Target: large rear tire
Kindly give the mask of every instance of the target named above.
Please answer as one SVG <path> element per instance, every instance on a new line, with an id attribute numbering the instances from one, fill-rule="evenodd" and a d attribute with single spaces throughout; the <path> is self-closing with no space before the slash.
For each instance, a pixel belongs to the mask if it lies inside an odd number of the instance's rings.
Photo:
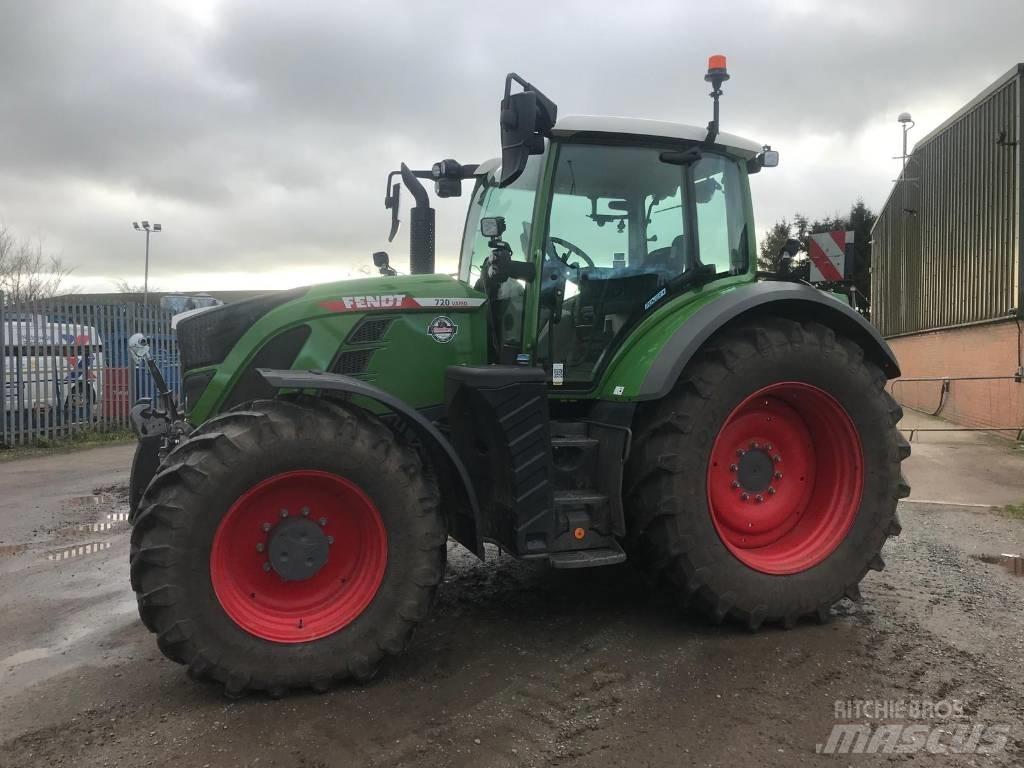
<path id="1" fill-rule="evenodd" d="M 296 687 L 323 690 L 346 678 L 369 679 L 385 655 L 403 651 L 415 626 L 427 616 L 445 567 L 446 528 L 435 486 L 416 451 L 402 443 L 378 419 L 362 411 L 311 401 L 302 405 L 279 401 L 261 401 L 209 421 L 171 452 L 143 496 L 132 536 L 131 576 L 142 620 L 158 637 L 158 646 L 168 658 L 188 666 L 191 676 L 220 682 L 230 696 L 258 689 L 276 696 Z"/>
<path id="2" fill-rule="evenodd" d="M 729 330 L 714 339 L 687 367 L 673 393 L 639 414 L 636 444 L 627 469 L 626 503 L 632 556 L 654 569 L 687 603 L 695 603 L 717 622 L 730 617 L 755 630 L 767 621 L 791 627 L 803 616 L 825 620 L 832 605 L 844 597 L 859 600 L 858 585 L 867 572 L 885 567 L 880 553 L 887 537 L 900 534 L 896 502 L 910 493 L 899 466 L 911 449 L 896 427 L 903 412 L 885 390 L 885 376 L 856 343 L 821 325 L 765 316 Z"/>

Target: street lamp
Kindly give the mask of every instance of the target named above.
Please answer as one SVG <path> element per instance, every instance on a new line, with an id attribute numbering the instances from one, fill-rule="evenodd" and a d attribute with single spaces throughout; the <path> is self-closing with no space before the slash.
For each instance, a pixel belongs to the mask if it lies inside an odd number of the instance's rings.
<path id="1" fill-rule="evenodd" d="M 136 231 L 145 232 L 146 239 L 145 252 L 144 294 L 144 306 L 148 306 L 148 278 L 149 256 L 149 242 L 151 232 L 156 233 L 162 232 L 162 226 L 158 222 L 151 225 L 149 221 L 143 220 L 140 227 L 140 222 L 133 222 L 133 226 Z"/>
<path id="2" fill-rule="evenodd" d="M 907 135 L 909 131 L 915 124 L 909 112 L 901 112 L 898 116 L 897 120 L 901 124 L 903 135 L 903 148 L 901 157 L 903 166 L 903 171 L 905 175 L 907 156 Z"/>

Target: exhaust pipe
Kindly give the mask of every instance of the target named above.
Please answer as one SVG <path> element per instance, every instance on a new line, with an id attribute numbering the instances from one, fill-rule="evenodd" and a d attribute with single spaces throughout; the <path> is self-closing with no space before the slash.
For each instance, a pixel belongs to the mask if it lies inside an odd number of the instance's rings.
<path id="1" fill-rule="evenodd" d="M 413 196 L 415 203 L 410 212 L 410 274 L 433 274 L 435 270 L 435 211 L 429 204 L 429 197 L 422 184 L 406 164 L 401 163 L 401 175 L 403 183 Z"/>

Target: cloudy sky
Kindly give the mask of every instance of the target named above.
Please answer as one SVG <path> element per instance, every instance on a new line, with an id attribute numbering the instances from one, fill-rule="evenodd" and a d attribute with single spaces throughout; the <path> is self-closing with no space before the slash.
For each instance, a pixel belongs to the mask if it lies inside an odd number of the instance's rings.
<path id="1" fill-rule="evenodd" d="M 162 0 L 0 0 L 0 222 L 22 237 L 37 237 L 75 269 L 73 282 L 85 290 L 108 290 L 115 277 L 141 283 L 143 241 L 130 225 L 136 218 L 162 222 L 166 231 L 153 240 L 151 282 L 166 290 L 284 287 L 342 277 L 369 263 L 369 254 L 385 245 L 388 220 L 382 205 L 385 174 L 403 160 L 419 167 L 447 156 L 469 163 L 498 154 L 497 106 L 505 72 L 516 70 L 557 101 L 561 114 L 621 114 L 705 124 L 711 111 L 703 76 L 708 53 L 726 53 L 732 75 L 723 100 L 723 128 L 772 145 L 782 153 L 782 166 L 753 178 L 759 229 L 796 210 L 815 216 L 844 209 L 858 196 L 880 207 L 898 167 L 900 110 L 912 111 L 919 138 L 1023 57 L 1023 0 L 746 0 L 638 2 L 523 0 L 513 3 L 382 0 Z M 454 268 L 466 198 L 438 201 L 439 268 Z M 395 264 L 406 264 L 406 243 L 398 240 L 390 248 Z"/>

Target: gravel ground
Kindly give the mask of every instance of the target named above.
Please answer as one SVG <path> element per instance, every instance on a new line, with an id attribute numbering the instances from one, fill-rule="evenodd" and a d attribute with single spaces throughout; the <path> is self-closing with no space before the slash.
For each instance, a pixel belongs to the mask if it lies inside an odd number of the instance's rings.
<path id="1" fill-rule="evenodd" d="M 679 610 L 629 565 L 569 573 L 523 564 L 492 551 L 482 564 L 452 544 L 449 572 L 435 611 L 404 656 L 389 663 L 371 684 L 273 701 L 259 696 L 229 703 L 212 687 L 194 683 L 158 652 L 152 637 L 138 621 L 127 577 L 128 542 L 123 487 L 116 482 L 96 495 L 89 479 L 121 480 L 127 461 L 112 448 L 87 471 L 49 458 L 32 470 L 44 493 L 21 497 L 24 515 L 5 504 L 0 519 L 0 766 L 35 766 L 527 766 L 840 765 L 1021 765 L 1024 761 L 1024 581 L 995 561 L 1002 552 L 1024 552 L 1024 521 L 984 508 L 914 503 L 902 505 L 904 535 L 886 545 L 887 570 L 867 576 L 861 604 L 840 603 L 829 623 L 749 633 L 735 626 L 715 626 Z M 914 721 L 951 730 L 955 724 L 1007 726 L 1007 746 L 991 755 L 910 754 L 818 755 L 837 721 L 835 701 L 862 700 L 961 701 L 964 712 L 953 718 Z M 0 488 L 19 480 L 0 467 Z M 851 719 L 872 726 L 910 721 Z"/>

